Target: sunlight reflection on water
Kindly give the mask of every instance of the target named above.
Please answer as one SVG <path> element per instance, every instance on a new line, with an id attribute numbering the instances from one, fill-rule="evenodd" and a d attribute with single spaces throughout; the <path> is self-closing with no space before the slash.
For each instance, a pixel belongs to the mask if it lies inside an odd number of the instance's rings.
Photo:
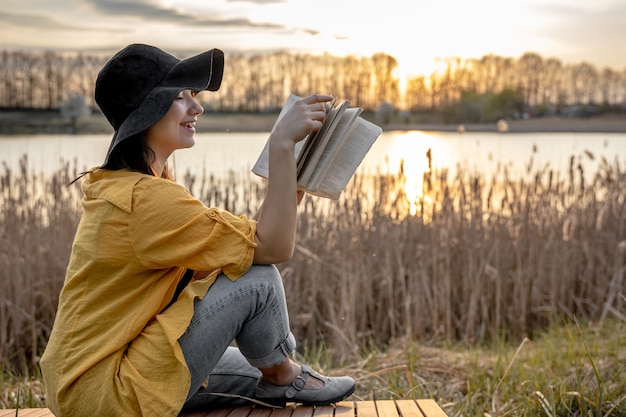
<path id="1" fill-rule="evenodd" d="M 388 172 L 396 173 L 402 161 L 406 179 L 405 192 L 412 205 L 411 212 L 415 211 L 415 204 L 423 195 L 423 177 L 425 172 L 431 171 L 435 174 L 447 171 L 449 179 L 460 172 L 488 179 L 496 176 L 500 182 L 503 178 L 503 172 L 505 168 L 510 179 L 522 178 L 534 175 L 541 169 L 551 170 L 562 177 L 567 176 L 572 158 L 576 165 L 580 164 L 587 176 L 587 180 L 591 179 L 590 173 L 595 173 L 604 158 L 611 164 L 618 162 L 623 169 L 626 162 L 626 134 L 576 133 L 534 133 L 530 134 L 496 133 L 471 133 L 411 131 L 407 132 L 387 132 L 382 140 L 378 141 L 362 165 L 364 170 L 382 166 Z M 430 152 L 431 159 L 426 155 Z"/>

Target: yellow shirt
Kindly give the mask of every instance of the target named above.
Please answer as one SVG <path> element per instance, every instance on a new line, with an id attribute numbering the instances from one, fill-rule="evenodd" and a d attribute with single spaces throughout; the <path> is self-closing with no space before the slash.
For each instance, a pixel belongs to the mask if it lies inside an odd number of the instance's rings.
<path id="1" fill-rule="evenodd" d="M 250 266 L 254 255 L 256 222 L 244 216 L 238 217 L 221 210 L 207 207 L 193 197 L 182 187 L 170 181 L 125 170 L 117 171 L 99 170 L 88 175 L 83 182 L 83 214 L 77 230 L 52 333 L 40 362 L 47 393 L 47 403 L 56 416 L 176 416 L 184 403 L 190 384 L 189 373 L 177 339 L 184 333 L 192 317 L 194 299 L 203 297 L 219 272 L 223 272 L 232 280 L 238 279 Z M 191 282 L 172 305 L 164 311 L 186 269 L 213 271 L 207 278 Z"/>

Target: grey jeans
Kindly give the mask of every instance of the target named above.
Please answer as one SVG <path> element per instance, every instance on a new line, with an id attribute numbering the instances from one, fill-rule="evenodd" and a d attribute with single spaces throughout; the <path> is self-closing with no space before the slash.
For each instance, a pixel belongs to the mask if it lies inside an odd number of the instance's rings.
<path id="1" fill-rule="evenodd" d="M 282 279 L 276 267 L 272 265 L 254 265 L 241 277 L 233 282 L 223 274 L 219 275 L 202 300 L 196 300 L 193 316 L 187 331 L 178 339 L 191 375 L 191 385 L 184 409 L 244 404 L 245 400 L 217 395 L 213 393 L 227 393 L 253 398 L 256 384 L 261 375 L 259 368 L 267 368 L 283 362 L 295 350 L 295 340 L 289 328 L 289 321 Z M 237 347 L 230 346 L 235 342 Z"/>

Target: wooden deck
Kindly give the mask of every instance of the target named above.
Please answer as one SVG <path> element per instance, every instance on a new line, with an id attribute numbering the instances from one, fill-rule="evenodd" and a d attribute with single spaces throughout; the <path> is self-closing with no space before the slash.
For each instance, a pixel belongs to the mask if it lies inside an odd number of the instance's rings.
<path id="1" fill-rule="evenodd" d="M 423 400 L 390 400 L 368 401 L 347 401 L 339 402 L 335 406 L 313 407 L 296 406 L 279 409 L 262 408 L 253 406 L 229 408 L 183 414 L 181 417 L 446 417 L 445 413 L 434 400 L 425 399 Z M 50 409 L 21 409 L 17 415 L 21 417 L 54 417 Z M 0 410 L 0 417 L 12 417 L 16 416 L 16 410 Z"/>

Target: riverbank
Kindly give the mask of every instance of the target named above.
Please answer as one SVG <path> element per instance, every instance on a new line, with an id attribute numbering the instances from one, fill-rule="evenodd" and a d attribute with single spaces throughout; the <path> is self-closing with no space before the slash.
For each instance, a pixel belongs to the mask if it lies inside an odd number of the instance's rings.
<path id="1" fill-rule="evenodd" d="M 584 118 L 562 117 L 556 116 L 537 118 L 513 120 L 507 121 L 508 131 L 512 133 L 567 132 L 590 133 L 626 133 L 626 114 L 611 114 Z M 222 132 L 226 131 L 261 132 L 269 132 L 274 124 L 276 115 L 270 114 L 250 114 L 215 113 L 202 115 L 198 127 L 198 131 L 211 131 Z M 393 122 L 381 126 L 386 131 L 406 131 L 410 130 L 427 131 L 459 131 L 460 124 L 428 123 L 403 123 Z M 498 127 L 496 123 L 475 123 L 473 124 L 463 124 L 462 129 L 467 132 L 498 132 Z M 372 115 L 364 115 L 365 118 L 376 122 Z"/>
<path id="2" fill-rule="evenodd" d="M 523 132 L 527 133 L 540 132 L 619 133 L 626 133 L 626 114 L 611 114 L 584 118 L 561 117 L 557 116 L 515 120 L 508 121 L 508 132 Z M 31 111 L 13 110 L 11 111 L 0 111 L 0 135 L 41 134 L 67 134 L 72 132 L 70 124 L 56 111 Z M 198 132 L 269 132 L 275 122 L 276 114 L 270 113 L 261 114 L 243 113 L 215 113 L 207 112 L 200 117 L 197 126 Z M 95 134 L 112 133 L 112 129 L 101 114 L 97 113 L 78 120 L 75 127 L 77 134 Z M 382 126 L 385 131 L 409 130 L 432 131 L 459 131 L 459 124 L 427 123 L 407 123 L 393 122 Z M 467 132 L 498 132 L 496 123 L 485 124 L 463 124 L 462 129 Z M 368 119 L 374 120 L 371 114 L 364 116 Z"/>
<path id="3" fill-rule="evenodd" d="M 564 117 L 556 116 L 536 118 L 511 120 L 507 122 L 508 132 L 515 133 L 567 132 L 590 133 L 626 133 L 626 115 L 610 114 L 608 115 L 596 116 L 584 118 Z M 384 130 L 412 130 L 435 131 L 459 131 L 460 125 L 456 124 L 422 123 L 396 124 L 387 124 Z M 467 132 L 497 132 L 498 128 L 496 123 L 485 123 L 483 124 L 463 124 L 461 128 Z"/>

